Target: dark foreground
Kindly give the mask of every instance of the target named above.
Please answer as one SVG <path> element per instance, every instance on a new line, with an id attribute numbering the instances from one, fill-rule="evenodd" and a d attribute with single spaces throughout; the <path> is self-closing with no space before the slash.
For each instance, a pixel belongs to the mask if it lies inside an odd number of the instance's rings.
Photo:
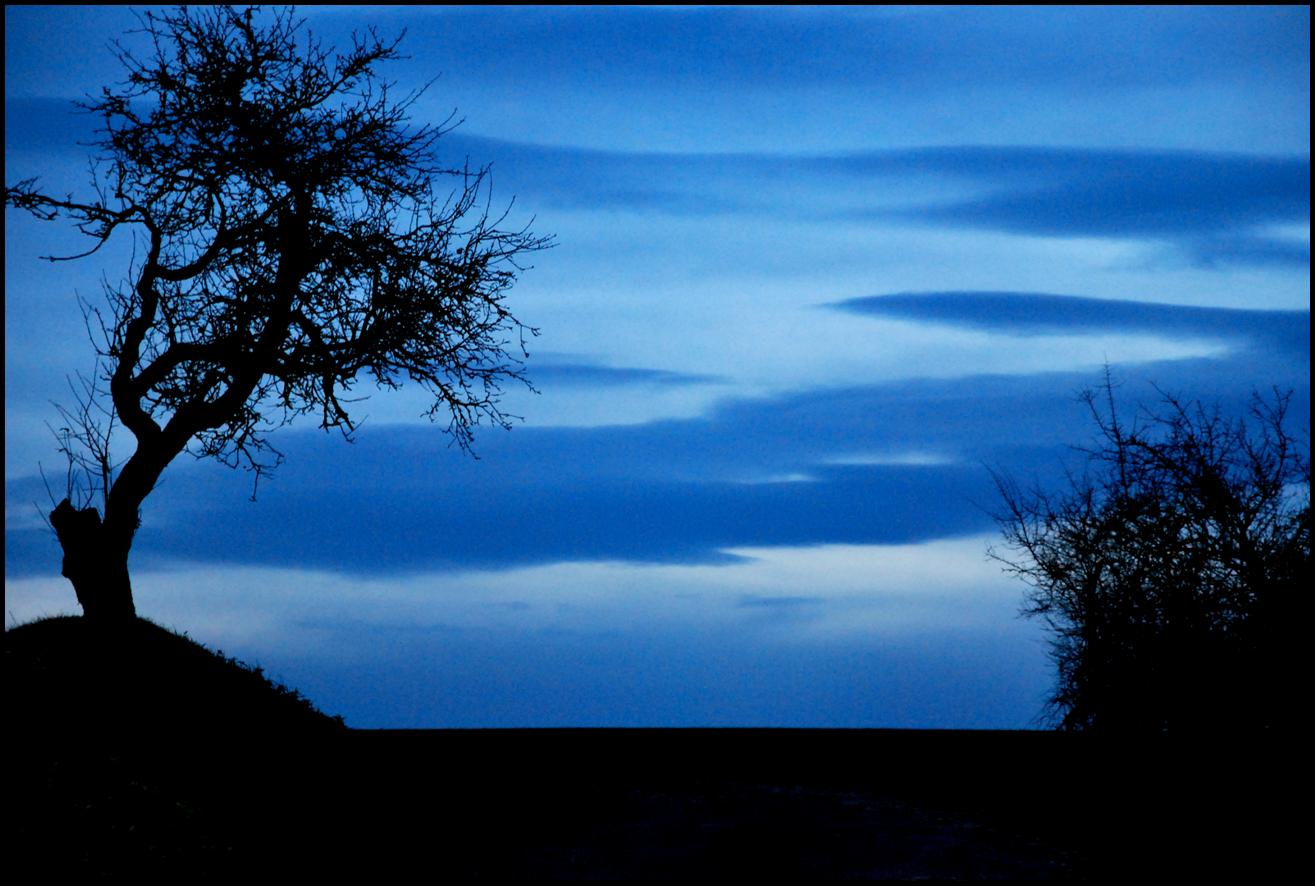
<path id="1" fill-rule="evenodd" d="M 233 697 L 249 698 L 250 688 L 224 689 L 196 662 L 151 675 L 150 693 L 121 689 L 147 678 L 124 661 L 152 662 L 180 651 L 152 625 L 127 655 L 31 655 L 22 635 L 6 634 L 7 752 L 6 866 L 27 881 L 71 875 L 139 880 L 155 872 L 185 880 L 247 878 L 253 870 L 293 876 L 478 879 L 675 879 L 737 877 L 783 880 L 850 879 L 1085 879 L 1114 882 L 1150 876 L 1233 875 L 1252 881 L 1289 871 L 1305 838 L 1305 775 L 1292 746 L 1268 739 L 1212 737 L 1191 742 L 1111 742 L 1055 733 L 873 730 L 589 730 L 359 731 L 344 729 L 285 697 L 256 718 L 235 713 Z"/>
<path id="2" fill-rule="evenodd" d="M 407 875 L 420 871 L 460 880 L 487 878 L 641 879 L 747 875 L 777 879 L 1105 879 L 1130 874 L 1279 874 L 1304 837 L 1286 800 L 1305 791 L 1292 772 L 1284 783 L 1265 759 L 1236 759 L 1225 748 L 1203 755 L 1102 749 L 1062 736 L 1012 733 L 856 731 L 555 731 L 357 732 L 293 743 L 268 735 L 246 735 L 241 746 L 139 744 L 122 752 L 92 753 L 74 746 L 12 747 L 7 793 L 11 870 L 139 876 L 152 869 L 185 877 L 221 877 L 258 867 L 296 875 Z"/>

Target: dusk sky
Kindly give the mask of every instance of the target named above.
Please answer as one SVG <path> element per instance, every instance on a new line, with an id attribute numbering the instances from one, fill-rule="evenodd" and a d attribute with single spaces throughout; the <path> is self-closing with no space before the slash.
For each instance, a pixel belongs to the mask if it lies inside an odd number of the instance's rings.
<path id="1" fill-rule="evenodd" d="M 510 291 L 509 307 L 542 334 L 531 342 L 528 374 L 541 393 L 510 392 L 504 406 L 525 419 L 512 430 L 480 429 L 470 458 L 423 417 L 423 391 L 375 392 L 353 446 L 307 421 L 273 435 L 287 462 L 252 495 L 251 476 L 182 456 L 147 500 L 131 563 L 139 613 L 263 668 L 355 727 L 772 726 L 1023 728 L 1035 725 L 1054 680 L 1043 626 L 1017 617 L 1025 588 L 986 556 L 997 537 L 992 470 L 1056 486 L 1094 430 L 1076 395 L 1111 370 L 1128 415 L 1166 391 L 1241 413 L 1251 390 L 1293 389 L 1292 427 L 1309 441 L 1309 8 L 343 7 L 300 8 L 313 34 L 342 47 L 355 29 L 405 34 L 406 58 L 383 69 L 401 90 L 432 84 L 415 106 L 415 122 L 465 121 L 438 143 L 447 160 L 491 165 L 494 202 L 556 241 Z M 78 302 L 127 272 L 130 237 L 83 261 L 49 264 L 38 257 L 86 249 L 70 225 L 5 211 L 5 593 L 8 624 L 78 608 L 42 511 L 51 507 L 37 465 L 62 488 L 64 469 L 50 430 L 69 395 L 66 376 L 94 365 Z M 71 103 L 122 76 L 109 44 L 137 24 L 128 8 L 6 8 L 5 182 L 37 176 L 46 192 L 85 194 L 92 120 Z"/>

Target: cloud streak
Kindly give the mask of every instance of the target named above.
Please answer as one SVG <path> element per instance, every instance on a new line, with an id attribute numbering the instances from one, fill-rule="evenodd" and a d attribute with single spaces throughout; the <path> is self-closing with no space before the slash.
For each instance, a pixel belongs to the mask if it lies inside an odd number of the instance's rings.
<path id="1" fill-rule="evenodd" d="M 478 137 L 458 130 L 439 141 L 440 154 L 455 168 L 492 163 L 499 192 L 514 194 L 527 205 L 580 211 L 639 212 L 692 217 L 747 215 L 831 224 L 837 221 L 979 230 L 1043 237 L 1092 237 L 1171 243 L 1188 260 L 1201 266 L 1272 265 L 1295 268 L 1309 264 L 1309 242 L 1272 235 L 1271 227 L 1310 221 L 1309 158 L 1195 151 L 1109 150 L 1023 146 L 949 146 L 827 154 L 690 154 L 615 151 L 541 145 Z M 35 154 L 76 147 L 90 137 L 95 120 L 73 114 L 67 101 L 25 98 L 6 103 L 6 150 Z"/>
<path id="2" fill-rule="evenodd" d="M 1068 446 L 1088 439 L 1087 418 L 1073 395 L 1098 381 L 1095 373 L 1070 372 L 1023 376 L 979 376 L 810 390 L 764 399 L 728 401 L 705 417 L 620 427 L 530 428 L 481 438 L 479 461 L 462 456 L 437 429 L 411 426 L 365 428 L 351 448 L 315 432 L 289 432 L 276 441 L 289 460 L 252 505 L 242 478 L 208 464 L 176 464 L 152 499 L 134 554 L 140 567 L 173 560 L 308 568 L 363 576 L 468 569 L 496 569 L 568 561 L 735 563 L 734 548 L 831 544 L 900 544 L 991 531 L 995 494 L 987 465 L 1049 482 L 1058 481 Z M 1275 384 L 1294 387 L 1293 426 L 1309 422 L 1309 332 L 1304 351 L 1255 348 L 1224 357 L 1117 368 L 1128 405 L 1157 398 L 1147 381 L 1188 397 L 1203 397 L 1239 414 L 1252 389 Z M 1104 323 L 1091 300 L 1031 297 L 1040 309 L 1013 320 L 992 313 L 992 298 L 929 299 L 924 303 L 995 330 Z M 1231 312 L 1123 305 L 1119 328 L 1218 329 Z M 55 546 L 42 530 L 7 529 L 6 574 L 49 573 L 58 561 Z M 5 496 L 11 508 L 45 499 L 38 479 L 9 481 Z M 1287 311 L 1267 318 L 1293 327 L 1309 320 Z M 1261 312 L 1235 312 L 1263 331 Z M 1008 310 L 1019 308 L 1021 296 L 1012 293 L 999 302 Z M 904 309 L 919 311 L 917 299 L 904 299 Z"/>
<path id="3" fill-rule="evenodd" d="M 1180 151 L 1116 151 L 1069 148 L 954 146 L 830 155 L 705 155 L 641 154 L 502 143 L 491 140 L 454 138 L 449 147 L 475 157 L 495 158 L 498 175 L 508 173 L 512 189 L 544 203 L 577 210 L 627 210 L 679 215 L 769 214 L 827 223 L 842 219 L 886 225 L 915 225 L 1049 237 L 1094 237 L 1171 243 L 1196 264 L 1306 266 L 1310 243 L 1269 234 L 1270 227 L 1310 221 L 1309 158 Z"/>
<path id="4" fill-rule="evenodd" d="M 1208 337 L 1231 341 L 1245 348 L 1279 348 L 1294 355 L 1303 354 L 1309 359 L 1310 338 L 1309 311 L 1264 311 L 1175 305 L 1037 293 L 967 292 L 896 293 L 856 298 L 828 304 L 829 308 L 866 316 L 885 317 L 1026 336 L 1053 334 L 1112 333 L 1127 332 L 1156 334 L 1171 338 Z"/>
<path id="5" fill-rule="evenodd" d="M 1120 152 L 1037 149 L 971 149 L 936 152 L 922 159 L 931 170 L 960 173 L 993 188 L 993 192 L 965 199 L 877 213 L 938 224 L 1044 236 L 1089 236 L 1123 238 L 1183 238 L 1309 220 L 1309 158 L 1243 156 L 1189 152 Z M 1309 260 L 1307 253 L 1274 251 L 1262 256 L 1268 260 Z M 1233 250 L 1232 259 L 1246 258 L 1246 252 Z M 1198 249 L 1210 242 L 1197 240 Z"/>
<path id="6" fill-rule="evenodd" d="M 1013 15 L 994 9 L 927 9 L 922 11 L 847 8 L 826 10 L 709 8 L 637 8 L 612 8 L 605 16 L 587 9 L 439 10 L 409 21 L 417 41 L 445 48 L 449 55 L 505 83 L 552 71 L 572 81 L 593 76 L 625 86 L 708 84 L 742 90 L 814 84 L 921 90 L 961 88 L 965 78 L 982 86 L 1036 86 L 1039 81 L 1069 88 L 1112 90 L 1147 84 L 1209 83 L 1226 78 L 1269 79 L 1309 60 L 1309 43 L 1299 37 L 1310 16 L 1300 9 L 1259 9 L 1242 18 L 1228 10 L 1170 8 L 1114 11 L 1091 8 L 1028 11 Z"/>
<path id="7" fill-rule="evenodd" d="M 535 386 L 544 389 L 552 387 L 603 387 L 641 385 L 673 387 L 719 383 L 724 380 L 715 376 L 639 367 L 620 367 L 602 366 L 585 362 L 542 362 L 536 361 L 532 371 Z"/>

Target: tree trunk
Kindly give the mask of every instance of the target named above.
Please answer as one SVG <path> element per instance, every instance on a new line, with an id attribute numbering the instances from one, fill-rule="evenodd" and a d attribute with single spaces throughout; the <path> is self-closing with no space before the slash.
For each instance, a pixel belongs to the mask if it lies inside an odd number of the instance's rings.
<path id="1" fill-rule="evenodd" d="M 126 546 L 115 544 L 95 508 L 76 509 L 66 498 L 49 515 L 63 550 L 62 573 L 73 584 L 76 596 L 86 618 L 104 623 L 134 619 L 136 615 L 128 572 L 128 551 Z"/>

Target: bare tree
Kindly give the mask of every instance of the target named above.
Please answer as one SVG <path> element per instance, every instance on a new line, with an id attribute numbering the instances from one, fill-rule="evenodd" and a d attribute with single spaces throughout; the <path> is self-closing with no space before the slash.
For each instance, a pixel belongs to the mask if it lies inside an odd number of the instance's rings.
<path id="1" fill-rule="evenodd" d="M 434 397 L 428 415 L 448 420 L 447 429 L 464 449 L 480 422 L 508 425 L 498 399 L 505 381 L 522 381 L 525 328 L 503 303 L 526 254 L 550 244 L 525 229 L 504 229 L 505 216 L 490 215 L 487 169 L 450 169 L 435 161 L 434 144 L 453 124 L 415 126 L 408 114 L 419 92 L 395 98 L 377 67 L 399 57 L 398 44 L 369 32 L 340 53 L 323 47 L 288 10 L 185 7 L 140 16 L 151 50 L 140 56 L 118 46 L 126 80 L 81 104 L 101 120 L 89 200 L 46 195 L 30 179 L 5 188 L 6 203 L 46 220 L 70 219 L 91 242 L 81 257 L 93 254 L 122 229 L 136 236 L 136 256 L 122 285 L 106 287 L 106 304 L 88 314 L 102 370 L 80 388 L 79 407 L 64 412 L 63 448 L 75 464 L 92 470 L 87 486 L 101 492 L 103 511 L 66 497 L 49 515 L 64 552 L 63 567 L 88 618 L 117 619 L 135 614 L 127 561 L 143 502 L 169 463 L 183 451 L 260 472 L 280 461 L 266 441 L 269 431 L 309 412 L 324 429 L 354 430 L 349 393 L 361 379 L 387 390 L 415 382 Z M 121 425 L 136 441 L 122 465 L 110 461 L 108 434 Z"/>
<path id="2" fill-rule="evenodd" d="M 1249 415 L 1234 417 L 1166 394 L 1158 408 L 1123 423 L 1116 412 L 1113 384 L 1107 375 L 1103 389 L 1083 395 L 1100 437 L 1081 475 L 1071 475 L 1063 491 L 1024 490 L 1006 476 L 995 478 L 1005 506 L 998 518 L 1008 551 L 991 553 L 1030 586 L 1024 614 L 1046 620 L 1059 682 L 1051 702 L 1061 728 L 1115 732 L 1271 729 L 1292 721 L 1306 598 L 1310 546 L 1309 451 L 1285 425 L 1291 395 L 1253 396 Z"/>

